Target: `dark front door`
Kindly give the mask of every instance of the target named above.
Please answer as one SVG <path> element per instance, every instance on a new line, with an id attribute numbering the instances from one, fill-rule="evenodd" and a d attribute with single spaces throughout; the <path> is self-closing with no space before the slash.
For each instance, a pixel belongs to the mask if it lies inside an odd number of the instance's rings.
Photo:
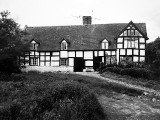
<path id="1" fill-rule="evenodd" d="M 101 61 L 102 63 L 102 57 L 100 56 L 96 57 L 94 57 L 94 69 L 96 72 L 97 68 L 101 67 L 100 66 Z"/>
<path id="2" fill-rule="evenodd" d="M 77 57 L 79 58 L 74 58 L 74 72 L 83 72 L 84 65 L 84 61 L 83 58 Z"/>

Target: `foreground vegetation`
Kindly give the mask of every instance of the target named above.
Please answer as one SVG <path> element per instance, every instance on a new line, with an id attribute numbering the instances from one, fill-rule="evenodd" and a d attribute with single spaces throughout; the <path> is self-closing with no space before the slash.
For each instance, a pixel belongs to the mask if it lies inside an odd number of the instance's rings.
<path id="1" fill-rule="evenodd" d="M 117 100 L 120 102 L 121 97 L 117 98 L 119 95 L 126 96 L 130 96 L 132 100 L 131 102 L 133 103 L 133 98 L 138 98 L 144 96 L 144 91 L 139 90 L 127 87 L 114 83 L 108 83 L 107 81 L 101 80 L 97 78 L 68 73 L 40 73 L 32 71 L 33 72 L 18 74 L 12 74 L 11 76 L 5 77 L 1 76 L 1 80 L 0 85 L 0 111 L 1 119 L 28 119 L 32 120 L 41 119 L 48 120 L 52 119 L 61 120 L 104 120 L 118 120 L 125 120 L 126 116 L 123 116 L 115 111 L 113 112 L 111 107 L 108 106 L 111 104 L 115 105 Z M 106 98 L 102 96 L 104 96 L 113 100 L 105 102 Z M 151 102 L 154 106 L 158 107 L 157 106 Z M 4 80 L 6 77 L 8 81 Z M 157 115 L 153 115 L 157 117 Z M 145 116 L 142 117 L 146 118 Z"/>
<path id="2" fill-rule="evenodd" d="M 62 76 L 59 74 L 52 76 L 54 74 L 50 73 L 46 73 L 42 74 L 38 73 L 25 73 L 27 74 L 19 75 L 12 75 L 13 81 L 3 82 L 1 82 L 0 91 L 0 114 L 1 119 L 11 119 L 16 120 L 21 119 L 42 120 L 40 119 L 48 120 L 52 119 L 57 120 L 103 120 L 103 119 L 107 120 L 106 116 L 103 111 L 95 95 L 89 88 L 88 86 L 72 79 L 68 80 L 67 80 L 64 75 L 62 79 L 60 76 Z M 17 81 L 14 80 L 17 79 Z"/>

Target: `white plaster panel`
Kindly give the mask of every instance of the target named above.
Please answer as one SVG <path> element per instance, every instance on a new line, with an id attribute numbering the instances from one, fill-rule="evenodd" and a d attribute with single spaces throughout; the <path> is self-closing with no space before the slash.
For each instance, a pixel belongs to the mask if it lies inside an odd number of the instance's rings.
<path id="1" fill-rule="evenodd" d="M 26 59 L 24 60 L 29 60 L 29 56 L 28 56 L 24 58 Z"/>
<path id="2" fill-rule="evenodd" d="M 105 38 L 102 42 L 108 42 Z"/>
<path id="3" fill-rule="evenodd" d="M 104 56 L 104 51 L 99 51 L 99 56 Z"/>
<path id="4" fill-rule="evenodd" d="M 143 49 L 145 49 L 145 44 L 140 44 L 140 48 Z"/>
<path id="5" fill-rule="evenodd" d="M 117 48 L 122 48 L 123 47 L 122 44 L 117 44 Z"/>
<path id="6" fill-rule="evenodd" d="M 44 52 L 40 52 L 40 55 L 45 55 L 45 53 Z"/>
<path id="7" fill-rule="evenodd" d="M 60 51 L 60 57 L 63 58 L 68 58 L 68 52 L 66 51 Z"/>
<path id="8" fill-rule="evenodd" d="M 136 56 L 133 57 L 133 62 L 138 62 L 138 57 Z"/>
<path id="9" fill-rule="evenodd" d="M 127 49 L 127 55 L 132 55 L 132 49 Z"/>
<path id="10" fill-rule="evenodd" d="M 39 52 L 35 52 L 35 55 L 39 55 Z"/>
<path id="11" fill-rule="evenodd" d="M 34 55 L 34 52 L 32 51 L 31 50 L 30 55 Z"/>
<path id="12" fill-rule="evenodd" d="M 144 62 L 145 61 L 145 57 L 140 57 L 140 62 Z"/>
<path id="13" fill-rule="evenodd" d="M 52 52 L 52 55 L 59 55 L 59 52 Z"/>
<path id="14" fill-rule="evenodd" d="M 83 51 L 76 51 L 76 57 L 83 57 Z"/>
<path id="15" fill-rule="evenodd" d="M 96 57 L 98 56 L 98 52 L 96 51 L 94 51 L 95 58 Z"/>
<path id="16" fill-rule="evenodd" d="M 50 66 L 50 62 L 46 62 L 46 66 Z"/>
<path id="17" fill-rule="evenodd" d="M 46 60 L 50 60 L 50 56 L 46 56 Z"/>
<path id="18" fill-rule="evenodd" d="M 51 66 L 59 66 L 59 61 L 51 61 Z"/>
<path id="19" fill-rule="evenodd" d="M 59 56 L 53 56 L 52 55 L 51 60 L 59 60 Z"/>
<path id="20" fill-rule="evenodd" d="M 104 57 L 102 57 L 102 61 L 104 64 Z"/>
<path id="21" fill-rule="evenodd" d="M 125 49 L 120 49 L 120 55 L 126 55 L 126 54 L 125 51 L 126 53 Z"/>
<path id="22" fill-rule="evenodd" d="M 116 51 L 112 51 L 112 55 L 116 55 Z"/>
<path id="23" fill-rule="evenodd" d="M 50 55 L 50 52 L 46 52 L 46 55 Z"/>
<path id="24" fill-rule="evenodd" d="M 117 49 L 117 53 L 116 58 L 117 56 L 116 60 L 117 58 L 117 65 L 119 62 L 119 49 Z"/>
<path id="25" fill-rule="evenodd" d="M 141 38 L 139 39 L 140 43 L 145 43 L 145 39 L 143 38 Z"/>
<path id="26" fill-rule="evenodd" d="M 84 51 L 84 59 L 93 59 L 93 51 Z"/>
<path id="27" fill-rule="evenodd" d="M 93 61 L 85 61 L 85 66 L 93 66 Z"/>
<path id="28" fill-rule="evenodd" d="M 40 62 L 40 66 L 44 66 L 44 62 Z"/>
<path id="29" fill-rule="evenodd" d="M 105 51 L 105 55 L 108 56 L 106 55 L 111 55 L 111 51 Z"/>
<path id="30" fill-rule="evenodd" d="M 75 52 L 73 51 L 69 51 L 69 57 L 75 57 Z"/>
<path id="31" fill-rule="evenodd" d="M 33 40 L 31 43 L 35 44 L 36 42 Z"/>
<path id="32" fill-rule="evenodd" d="M 40 56 L 40 60 L 45 60 L 45 56 Z"/>
<path id="33" fill-rule="evenodd" d="M 118 41 L 116 42 L 123 42 L 123 38 L 118 38 Z"/>
<path id="34" fill-rule="evenodd" d="M 139 50 L 134 50 L 134 55 L 139 55 Z"/>
<path id="35" fill-rule="evenodd" d="M 140 50 L 140 55 L 145 55 L 145 50 Z"/>
<path id="36" fill-rule="evenodd" d="M 74 66 L 74 58 L 69 58 L 69 66 Z"/>
<path id="37" fill-rule="evenodd" d="M 127 40 L 124 40 L 124 48 L 127 48 Z"/>
<path id="38" fill-rule="evenodd" d="M 135 40 L 135 48 L 138 48 L 138 40 Z"/>

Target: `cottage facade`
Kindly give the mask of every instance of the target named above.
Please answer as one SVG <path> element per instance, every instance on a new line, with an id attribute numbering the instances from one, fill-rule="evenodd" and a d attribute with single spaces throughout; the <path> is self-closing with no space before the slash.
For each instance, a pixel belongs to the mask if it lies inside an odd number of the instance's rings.
<path id="1" fill-rule="evenodd" d="M 132 21 L 128 23 L 104 24 L 91 24 L 91 17 L 86 15 L 83 19 L 83 25 L 62 26 L 36 27 L 26 27 L 25 29 L 26 33 L 21 40 L 29 42 L 30 50 L 25 52 L 25 57 L 20 57 L 21 65 L 26 66 L 25 70 L 27 71 L 31 70 L 48 71 L 73 71 L 77 72 L 86 71 L 95 71 L 99 66 L 102 61 L 105 64 L 123 63 L 132 62 L 138 64 L 145 61 L 145 54 L 146 40 L 148 40 L 146 29 L 146 23 L 133 23 Z"/>

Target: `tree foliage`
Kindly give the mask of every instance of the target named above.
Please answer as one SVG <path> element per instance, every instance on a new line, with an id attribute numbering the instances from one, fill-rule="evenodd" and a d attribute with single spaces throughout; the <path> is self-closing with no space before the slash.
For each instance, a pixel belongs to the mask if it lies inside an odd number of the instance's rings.
<path id="1" fill-rule="evenodd" d="M 18 65 L 16 61 L 17 61 L 17 56 L 19 56 L 23 51 L 22 52 L 23 45 L 21 41 L 22 31 L 21 29 L 20 31 L 20 27 L 12 18 L 8 18 L 8 17 L 10 13 L 7 11 L 2 11 L 4 12 L 0 12 L 0 70 L 1 72 L 10 73 L 15 72 L 15 68 L 14 70 L 15 67 L 17 72 L 17 69 Z"/>
<path id="2" fill-rule="evenodd" d="M 160 38 L 159 37 L 155 39 L 156 40 L 152 42 L 147 44 L 146 49 L 146 61 L 150 67 L 152 71 L 153 70 L 155 72 L 155 76 L 158 76 L 156 77 L 160 76 Z"/>

